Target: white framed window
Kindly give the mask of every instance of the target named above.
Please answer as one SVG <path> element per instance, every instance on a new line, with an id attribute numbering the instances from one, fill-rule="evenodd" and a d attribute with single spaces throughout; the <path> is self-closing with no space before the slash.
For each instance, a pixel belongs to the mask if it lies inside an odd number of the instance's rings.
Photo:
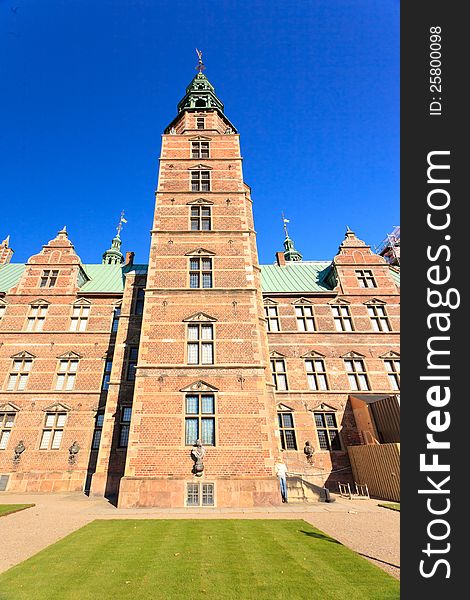
<path id="1" fill-rule="evenodd" d="M 214 394 L 200 393 L 188 393 L 185 397 L 185 445 L 190 446 L 195 444 L 196 440 L 201 439 L 203 445 L 211 446 L 215 446 L 215 398 Z"/>
<path id="2" fill-rule="evenodd" d="M 45 416 L 45 421 L 40 444 L 40 450 L 55 450 L 60 448 L 64 429 L 67 418 L 67 412 L 47 412 Z"/>
<path id="3" fill-rule="evenodd" d="M 60 270 L 43 270 L 40 281 L 40 288 L 51 288 L 55 286 L 58 276 Z"/>
<path id="4" fill-rule="evenodd" d="M 196 159 L 200 158 L 203 159 L 209 159 L 210 145 L 208 141 L 191 141 L 191 158 Z"/>
<path id="5" fill-rule="evenodd" d="M 14 359 L 7 383 L 6 391 L 21 391 L 25 390 L 27 382 L 32 366 L 32 358 L 17 358 L 19 359 Z"/>
<path id="6" fill-rule="evenodd" d="M 56 380 L 55 390 L 60 391 L 70 391 L 74 389 L 78 367 L 79 361 L 78 359 L 60 359 Z"/>
<path id="7" fill-rule="evenodd" d="M 6 449 L 11 432 L 15 421 L 16 413 L 8 412 L 0 412 L 0 450 Z"/>
<path id="8" fill-rule="evenodd" d="M 193 323 L 188 324 L 187 333 L 187 360 L 189 365 L 208 364 L 214 364 L 214 326 L 211 324 L 198 324 Z"/>
<path id="9" fill-rule="evenodd" d="M 310 359 L 306 359 L 305 362 L 309 389 L 315 391 L 321 391 L 328 390 L 328 382 L 326 374 L 325 365 L 324 360 L 320 358 L 314 358 Z"/>
<path id="10" fill-rule="evenodd" d="M 214 483 L 195 483 L 191 482 L 186 484 L 186 506 L 190 507 L 209 506 L 214 506 Z"/>
<path id="11" fill-rule="evenodd" d="M 212 258 L 208 257 L 190 257 L 189 262 L 189 266 L 190 288 L 194 289 L 201 288 L 209 289 L 213 287 L 213 273 Z"/>
<path id="12" fill-rule="evenodd" d="M 271 360 L 272 379 L 276 390 L 280 391 L 284 391 L 288 390 L 287 373 L 284 359 L 275 358 Z"/>
<path id="13" fill-rule="evenodd" d="M 351 390 L 358 391 L 366 391 L 370 390 L 369 380 L 366 372 L 364 362 L 362 359 L 355 359 L 344 359 L 347 374 L 350 385 Z"/>
<path id="14" fill-rule="evenodd" d="M 349 331 L 353 331 L 353 325 L 351 316 L 349 306 L 345 305 L 331 305 L 336 331 L 340 332 Z"/>
<path id="15" fill-rule="evenodd" d="M 368 305 L 367 310 L 371 321 L 372 329 L 377 332 L 387 332 L 391 331 L 390 323 L 387 315 L 386 310 L 384 305 Z"/>
<path id="16" fill-rule="evenodd" d="M 400 391 L 400 359 L 385 359 L 384 362 L 388 377 L 392 390 L 396 391 Z"/>
<path id="17" fill-rule="evenodd" d="M 280 324 L 278 312 L 278 307 L 274 305 L 264 305 L 264 310 L 265 314 L 267 331 L 270 332 L 280 332 Z"/>
<path id="18" fill-rule="evenodd" d="M 211 186 L 210 175 L 210 171 L 206 170 L 197 170 L 195 171 L 191 171 L 191 192 L 206 192 L 210 191 Z"/>
<path id="19" fill-rule="evenodd" d="M 192 231 L 211 231 L 211 206 L 190 206 L 190 223 Z"/>
<path id="20" fill-rule="evenodd" d="M 305 332 L 312 332 L 316 330 L 313 309 L 312 305 L 295 305 L 295 311 L 298 331 Z"/>
<path id="21" fill-rule="evenodd" d="M 372 271 L 367 269 L 359 269 L 355 271 L 358 282 L 361 288 L 373 288 L 377 287 L 377 285 Z"/>
<path id="22" fill-rule="evenodd" d="M 26 325 L 26 331 L 31 332 L 38 332 L 43 331 L 43 327 L 48 308 L 48 304 L 34 304 L 30 306 L 30 307 Z"/>
<path id="23" fill-rule="evenodd" d="M 90 310 L 90 305 L 74 305 L 73 309 L 70 326 L 70 332 L 81 332 L 86 331 Z"/>

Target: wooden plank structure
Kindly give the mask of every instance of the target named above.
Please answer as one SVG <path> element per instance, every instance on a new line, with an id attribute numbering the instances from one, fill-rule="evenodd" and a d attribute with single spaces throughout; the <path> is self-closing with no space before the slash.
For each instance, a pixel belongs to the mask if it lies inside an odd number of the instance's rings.
<path id="1" fill-rule="evenodd" d="M 366 484 L 370 495 L 377 498 L 400 502 L 400 443 L 386 443 L 388 444 L 351 446 L 347 448 L 354 476 L 355 481 Z"/>

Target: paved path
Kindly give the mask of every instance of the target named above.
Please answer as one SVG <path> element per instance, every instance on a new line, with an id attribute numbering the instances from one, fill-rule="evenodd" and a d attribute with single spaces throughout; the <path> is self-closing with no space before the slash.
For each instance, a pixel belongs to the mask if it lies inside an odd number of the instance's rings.
<path id="1" fill-rule="evenodd" d="M 158 508 L 118 509 L 102 498 L 89 498 L 80 493 L 46 494 L 23 494 L 1 493 L 0 503 L 35 503 L 35 507 L 0 518 L 0 538 L 2 542 L 2 551 L 0 555 L 0 573 L 24 560 L 95 519 L 151 519 L 216 518 L 229 519 L 233 518 L 254 519 L 303 519 L 357 552 L 395 577 L 399 579 L 399 513 L 378 507 L 378 500 L 348 500 L 336 496 L 336 501 L 331 503 L 290 504 L 277 507 L 245 509 L 187 508 L 162 510 Z"/>

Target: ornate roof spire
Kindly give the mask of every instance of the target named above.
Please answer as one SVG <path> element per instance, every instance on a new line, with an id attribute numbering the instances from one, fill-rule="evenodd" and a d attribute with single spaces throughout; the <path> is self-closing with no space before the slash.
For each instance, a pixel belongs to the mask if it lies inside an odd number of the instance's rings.
<path id="1" fill-rule="evenodd" d="M 198 64 L 195 68 L 199 73 L 203 73 L 201 72 L 206 69 L 206 68 L 202 60 L 202 51 L 201 51 L 196 48 L 196 52 L 198 56 Z"/>
<path id="2" fill-rule="evenodd" d="M 196 52 L 198 56 L 198 65 L 195 67 L 198 72 L 186 89 L 186 94 L 178 105 L 178 112 L 189 109 L 219 109 L 223 114 L 224 106 L 215 93 L 215 89 L 203 73 L 206 68 L 202 60 L 202 52 L 196 48 Z"/>
<path id="3" fill-rule="evenodd" d="M 116 236 L 112 240 L 111 247 L 103 253 L 102 264 L 112 264 L 110 265 L 122 264 L 124 261 L 124 257 L 120 249 L 122 242 L 120 236 L 120 231 L 121 233 L 123 223 L 127 223 L 127 221 L 124 217 L 124 210 L 121 213 L 119 222 L 117 228 L 117 232 Z"/>
<path id="4" fill-rule="evenodd" d="M 302 261 L 302 257 L 301 253 L 297 251 L 294 245 L 293 241 L 289 236 L 287 228 L 287 223 L 291 222 L 288 219 L 287 220 L 282 212 L 282 217 L 283 225 L 285 233 L 284 248 L 284 255 L 286 261 L 293 261 L 297 262 Z"/>

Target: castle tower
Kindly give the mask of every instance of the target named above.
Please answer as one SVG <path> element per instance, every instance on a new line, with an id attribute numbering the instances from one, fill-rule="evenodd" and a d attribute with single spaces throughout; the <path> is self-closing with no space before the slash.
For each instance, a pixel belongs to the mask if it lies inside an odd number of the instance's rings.
<path id="1" fill-rule="evenodd" d="M 203 72 L 202 60 L 178 107 L 178 113 L 163 134 L 147 282 L 125 473 L 120 485 L 119 507 L 144 506 L 174 507 L 214 505 L 219 507 L 279 504 L 280 496 L 273 468 L 279 445 L 273 389 L 271 380 L 250 189 L 244 182 L 238 132 L 224 114 L 224 106 Z M 191 455 L 196 440 L 201 440 L 205 450 L 202 475 Z"/>

